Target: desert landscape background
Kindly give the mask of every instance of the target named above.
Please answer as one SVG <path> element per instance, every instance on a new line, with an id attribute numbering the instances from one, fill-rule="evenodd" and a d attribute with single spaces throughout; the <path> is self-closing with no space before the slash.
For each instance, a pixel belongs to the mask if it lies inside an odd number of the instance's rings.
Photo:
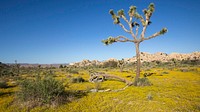
<path id="1" fill-rule="evenodd" d="M 148 86 L 142 85 L 139 87 L 127 87 L 125 83 L 117 79 L 96 80 L 98 82 L 90 82 L 92 72 L 93 73 L 103 73 L 110 74 L 121 77 L 127 80 L 131 81 L 134 79 L 136 67 L 135 57 L 127 59 L 122 72 L 118 64 L 119 60 L 113 59 L 109 59 L 101 62 L 96 60 L 92 61 L 86 60 L 79 62 L 63 65 L 41 65 L 32 64 L 21 65 L 18 69 L 16 64 L 11 64 L 7 65 L 2 63 L 0 65 L 1 69 L 0 92 L 0 111 L 4 112 L 21 111 L 29 111 L 33 112 L 44 111 L 48 112 L 51 111 L 71 112 L 90 111 L 100 112 L 107 111 L 124 111 L 122 112 L 142 111 L 199 111 L 199 95 L 200 91 L 199 87 L 200 77 L 200 52 L 194 52 L 187 54 L 171 53 L 173 54 L 159 53 L 152 54 L 146 53 L 142 53 L 142 67 L 141 71 L 142 77 L 148 78 L 151 84 Z M 35 104 L 30 102 L 22 103 L 18 98 L 19 91 L 21 86 L 19 85 L 26 79 L 34 79 L 39 75 L 44 78 L 47 75 L 57 80 L 61 81 L 64 86 L 65 95 L 58 101 L 49 101 L 51 105 L 41 104 Z M 148 82 L 144 82 L 145 85 Z M 59 104 L 61 106 L 55 106 Z"/>
<path id="2" fill-rule="evenodd" d="M 200 112 L 200 43 L 199 32 L 200 26 L 199 21 L 200 17 L 199 8 L 200 1 L 180 0 L 171 0 L 163 1 L 153 0 L 149 1 L 129 0 L 118 1 L 114 0 L 50 0 L 46 1 L 42 0 L 1 0 L 0 3 L 0 100 L 0 112 Z"/>

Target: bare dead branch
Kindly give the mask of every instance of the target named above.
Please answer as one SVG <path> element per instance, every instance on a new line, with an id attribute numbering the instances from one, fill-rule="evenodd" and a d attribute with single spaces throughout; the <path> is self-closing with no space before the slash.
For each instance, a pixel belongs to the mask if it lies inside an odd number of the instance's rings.
<path id="1" fill-rule="evenodd" d="M 114 75 L 106 74 L 107 73 L 102 73 L 96 72 L 98 73 L 93 73 L 91 77 L 90 75 L 90 81 L 92 81 L 92 79 L 100 76 L 104 76 L 102 77 L 106 79 L 116 79 L 122 82 L 127 83 L 125 84 L 129 86 L 134 84 L 133 83 L 133 82 L 130 81 L 124 78 Z M 94 75 L 96 76 L 93 76 Z M 103 80 L 104 80 L 105 79 L 103 79 Z"/>

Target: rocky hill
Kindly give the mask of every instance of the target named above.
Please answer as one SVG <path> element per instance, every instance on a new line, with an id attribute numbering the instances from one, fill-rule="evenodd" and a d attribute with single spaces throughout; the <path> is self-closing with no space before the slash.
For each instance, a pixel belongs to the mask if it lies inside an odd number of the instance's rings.
<path id="1" fill-rule="evenodd" d="M 165 54 L 167 53 L 158 52 L 154 54 L 147 53 L 145 52 L 141 52 L 141 62 L 147 61 L 146 62 L 156 61 L 167 62 L 173 59 L 180 60 L 193 60 L 200 59 L 200 52 L 196 52 L 185 54 L 177 53 Z M 125 59 L 130 62 L 134 62 L 136 61 L 136 57 L 132 57 L 134 58 Z"/>
<path id="2" fill-rule="evenodd" d="M 176 53 L 172 53 L 170 54 L 159 52 L 152 54 L 145 52 L 141 52 L 140 57 L 141 55 L 141 62 L 145 62 L 143 61 L 149 62 L 156 61 L 167 62 L 173 60 L 171 59 L 182 60 L 200 60 L 200 52 L 195 52 L 186 54 Z M 116 61 L 116 62 L 119 60 L 112 58 L 109 59 L 104 61 L 92 60 L 93 61 L 87 60 L 82 60 L 81 62 L 71 63 L 69 65 L 77 66 L 78 67 L 88 66 L 97 65 L 102 65 L 106 62 L 112 61 Z M 127 63 L 136 62 L 136 57 L 131 57 L 133 58 L 128 58 L 124 59 Z"/>

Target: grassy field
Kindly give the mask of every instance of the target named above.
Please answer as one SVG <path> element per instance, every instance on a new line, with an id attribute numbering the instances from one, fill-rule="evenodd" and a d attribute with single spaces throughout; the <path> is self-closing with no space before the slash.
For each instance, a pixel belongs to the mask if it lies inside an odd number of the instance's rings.
<path id="1" fill-rule="evenodd" d="M 156 73 L 148 77 L 151 82 L 152 82 L 152 86 L 139 87 L 131 86 L 122 91 L 116 92 L 111 91 L 109 92 L 89 92 L 85 94 L 80 93 L 76 99 L 72 101 L 56 107 L 45 107 L 47 106 L 40 107 L 36 107 L 28 111 L 35 112 L 200 112 L 200 68 L 198 67 L 188 67 L 182 69 L 187 69 L 186 71 L 180 70 L 181 68 L 172 69 L 156 68 L 146 71 L 141 72 L 149 72 Z M 97 87 L 103 90 L 109 89 L 114 90 L 122 88 L 126 86 L 123 82 L 116 81 L 112 80 L 105 81 L 96 85 L 93 83 L 88 82 L 78 83 L 70 83 L 69 79 L 68 74 L 60 70 L 57 70 L 55 78 L 59 80 L 62 80 L 69 85 L 69 88 L 66 88 L 66 91 L 70 90 L 79 91 L 87 91 Z M 10 80 L 9 84 L 11 87 L 7 88 L 0 88 L 0 112 L 26 112 L 28 108 L 21 108 L 15 104 L 15 93 L 20 88 L 17 86 L 13 88 Z M 136 75 L 130 72 L 124 72 L 122 73 L 117 69 L 105 71 L 108 73 L 120 76 L 129 80 L 134 80 L 129 76 Z M 80 76 L 87 80 L 89 77 L 89 73 L 83 70 L 78 72 L 80 74 L 71 74 L 71 77 L 75 77 Z M 26 73 L 23 77 L 27 77 Z"/>

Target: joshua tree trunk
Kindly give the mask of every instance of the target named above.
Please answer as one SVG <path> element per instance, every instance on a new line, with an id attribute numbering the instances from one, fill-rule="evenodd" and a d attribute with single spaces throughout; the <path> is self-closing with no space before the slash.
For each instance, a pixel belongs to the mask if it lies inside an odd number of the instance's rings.
<path id="1" fill-rule="evenodd" d="M 135 43 L 136 52 L 137 66 L 136 71 L 135 84 L 137 82 L 140 76 L 140 68 L 141 64 L 140 59 L 140 55 L 139 44 L 141 43 L 137 42 L 139 43 Z"/>
<path id="2" fill-rule="evenodd" d="M 123 72 L 123 67 L 120 67 L 120 72 Z"/>

